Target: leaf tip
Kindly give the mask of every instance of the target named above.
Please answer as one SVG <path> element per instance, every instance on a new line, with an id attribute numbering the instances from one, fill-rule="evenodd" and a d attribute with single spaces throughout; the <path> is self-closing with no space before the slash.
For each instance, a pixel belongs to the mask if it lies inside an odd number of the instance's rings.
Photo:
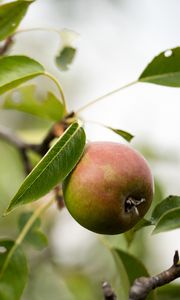
<path id="1" fill-rule="evenodd" d="M 11 209 L 8 207 L 5 212 L 4 212 L 2 216 L 5 217 L 11 212 Z"/>
<path id="2" fill-rule="evenodd" d="M 155 227 L 152 232 L 151 235 L 154 235 L 160 232 L 156 227 Z"/>
<path id="3" fill-rule="evenodd" d="M 15 209 L 16 205 L 13 204 L 13 200 L 12 200 L 7 208 L 3 214 L 3 217 L 6 217 L 8 215 Z"/>
<path id="4" fill-rule="evenodd" d="M 4 213 L 3 211 L 2 217 L 6 217 L 10 212 L 9 213 L 8 208 Z"/>

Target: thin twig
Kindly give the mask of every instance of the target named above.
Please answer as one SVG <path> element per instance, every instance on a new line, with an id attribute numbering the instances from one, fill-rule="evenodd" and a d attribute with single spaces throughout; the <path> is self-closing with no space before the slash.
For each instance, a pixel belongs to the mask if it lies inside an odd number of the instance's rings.
<path id="1" fill-rule="evenodd" d="M 7 38 L 4 42 L 4 43 L 0 48 L 0 56 L 1 56 L 5 55 L 12 45 L 13 43 L 13 37 L 11 36 Z"/>
<path id="2" fill-rule="evenodd" d="M 155 276 L 149 277 L 141 277 L 135 280 L 130 290 L 129 299 L 130 300 L 145 300 L 150 292 L 158 287 L 165 285 L 180 277 L 180 268 L 179 255 L 178 251 L 175 251 L 175 254 L 173 260 L 173 265 L 167 270 Z"/>
<path id="3" fill-rule="evenodd" d="M 37 153 L 42 156 L 44 156 L 49 149 L 50 148 L 50 144 L 53 139 L 62 135 L 63 133 L 71 123 L 75 120 L 75 116 L 74 112 L 72 112 L 68 114 L 62 120 L 54 124 L 40 144 L 32 144 L 23 142 L 15 133 L 3 126 L 0 126 L 0 139 L 1 139 L 12 145 L 17 148 L 22 158 L 26 174 L 29 174 L 32 169 L 32 168 L 28 155 L 28 150 L 31 150 Z"/>
<path id="4" fill-rule="evenodd" d="M 57 207 L 60 211 L 63 207 L 64 209 L 65 204 L 64 206 L 64 202 L 62 190 L 62 186 L 59 185 L 54 188 L 55 198 L 57 205 Z"/>
<path id="5" fill-rule="evenodd" d="M 74 112 L 72 112 L 70 113 L 64 117 L 64 119 L 54 124 L 45 137 L 39 146 L 38 145 L 35 151 L 39 153 L 41 156 L 45 155 L 48 150 L 49 150 L 51 141 L 55 138 L 61 136 L 66 129 L 68 128 L 69 124 L 69 120 L 71 120 L 71 123 L 74 116 Z"/>
<path id="6" fill-rule="evenodd" d="M 104 297 L 105 300 L 116 300 L 117 298 L 117 297 L 113 290 L 112 289 L 111 285 L 106 281 L 104 282 L 103 282 L 102 286 Z"/>
<path id="7" fill-rule="evenodd" d="M 20 138 L 16 135 L 10 130 L 3 126 L 0 126 L 0 138 L 6 141 L 17 148 L 23 148 L 25 147 L 25 143 L 19 139 Z"/>

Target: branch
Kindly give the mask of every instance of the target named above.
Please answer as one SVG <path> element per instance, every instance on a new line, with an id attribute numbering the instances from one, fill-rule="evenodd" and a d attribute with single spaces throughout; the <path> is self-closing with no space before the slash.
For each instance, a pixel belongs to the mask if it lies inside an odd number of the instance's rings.
<path id="1" fill-rule="evenodd" d="M 155 276 L 149 277 L 141 277 L 135 280 L 133 285 L 130 290 L 129 299 L 130 300 L 145 300 L 148 295 L 152 290 L 169 283 L 176 279 L 180 277 L 180 267 L 179 254 L 176 250 L 174 256 L 173 261 L 173 265 L 167 270 Z"/>
<path id="2" fill-rule="evenodd" d="M 72 112 L 70 113 L 64 117 L 64 119 L 54 124 L 50 130 L 47 134 L 44 139 L 39 146 L 37 146 L 36 152 L 43 156 L 44 155 L 45 155 L 48 150 L 49 150 L 51 141 L 55 138 L 61 136 L 63 133 L 73 121 L 75 115 L 74 112 Z"/>
<path id="3" fill-rule="evenodd" d="M 74 112 L 72 112 L 67 115 L 60 121 L 54 124 L 50 130 L 40 144 L 31 144 L 23 142 L 15 133 L 8 129 L 2 126 L 0 126 L 0 139 L 4 140 L 10 144 L 16 147 L 20 154 L 22 158 L 26 174 L 28 174 L 31 172 L 32 168 L 28 155 L 28 150 L 31 150 L 41 155 L 42 156 L 44 156 L 48 150 L 49 150 L 51 141 L 55 138 L 61 136 L 71 123 L 75 120 L 75 116 Z"/>
<path id="4" fill-rule="evenodd" d="M 63 207 L 64 209 L 65 204 L 64 206 L 64 202 L 62 190 L 62 186 L 59 185 L 54 188 L 55 199 L 57 204 L 57 207 L 60 211 Z"/>
<path id="5" fill-rule="evenodd" d="M 117 298 L 117 297 L 113 290 L 112 289 L 111 285 L 106 281 L 104 282 L 103 282 L 102 286 L 104 297 L 105 300 L 116 300 Z"/>
<path id="6" fill-rule="evenodd" d="M 12 45 L 13 44 L 13 40 L 12 36 L 8 37 L 4 42 L 4 43 L 0 48 L 0 56 L 3 56 L 5 53 L 6 55 L 6 53 Z"/>

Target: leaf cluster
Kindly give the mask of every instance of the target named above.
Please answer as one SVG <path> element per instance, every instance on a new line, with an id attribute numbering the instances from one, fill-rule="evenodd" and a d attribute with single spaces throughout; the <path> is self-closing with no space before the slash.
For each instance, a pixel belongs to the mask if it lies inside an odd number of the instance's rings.
<path id="1" fill-rule="evenodd" d="M 77 111 L 70 115 L 67 111 L 65 98 L 62 89 L 58 80 L 48 73 L 43 65 L 30 57 L 20 55 L 4 56 L 0 57 L 0 95 L 6 94 L 0 109 L 8 109 L 21 111 L 52 122 L 56 125 L 63 124 L 63 129 L 64 133 L 55 141 L 55 134 L 48 142 L 54 142 L 46 154 L 42 156 L 40 160 L 25 179 L 15 195 L 12 199 L 6 212 L 9 213 L 17 207 L 33 202 L 44 196 L 51 191 L 65 179 L 67 175 L 71 172 L 82 156 L 86 142 L 86 136 L 83 128 L 78 121 L 79 116 Z M 0 240 L 0 299 L 5 300 L 16 300 L 20 299 L 28 277 L 28 268 L 25 254 L 21 246 L 22 242 L 29 243 L 38 249 L 42 249 L 47 246 L 47 239 L 41 229 L 41 224 L 39 216 L 30 211 L 22 214 L 19 219 L 19 237 L 16 241 L 4 240 Z M 157 56 L 152 60 L 133 84 L 138 83 L 148 83 L 171 87 L 180 87 L 180 47 L 164 51 Z M 148 219 L 144 219 L 131 230 L 124 235 L 129 247 L 135 236 L 136 232 L 147 226 L 153 226 L 153 234 L 175 229 L 180 227 L 180 196 L 170 196 L 156 205 L 151 215 Z M 0 5 L 0 41 L 4 41 L 10 37 L 16 35 L 16 30 L 26 13 L 29 7 L 34 1 L 26 1 L 20 0 Z M 110 250 L 116 262 L 117 267 L 124 272 L 124 284 L 126 297 L 130 287 L 135 279 L 140 276 L 148 276 L 147 270 L 137 258 L 121 249 L 115 247 Z M 58 97 L 49 90 L 45 96 L 40 95 L 36 85 L 21 85 L 38 76 L 45 76 L 52 80 L 56 85 L 59 92 Z M 74 59 L 76 53 L 76 49 L 70 45 L 65 45 L 56 57 L 56 63 L 60 70 L 67 70 Z M 129 142 L 133 139 L 133 135 L 121 129 L 113 128 L 110 126 L 102 125 L 104 126 Z M 147 299 L 151 300 L 155 299 L 155 294 L 151 293 Z M 37 151 L 37 147 L 31 147 L 31 150 Z M 94 104 L 96 100 L 86 106 Z"/>

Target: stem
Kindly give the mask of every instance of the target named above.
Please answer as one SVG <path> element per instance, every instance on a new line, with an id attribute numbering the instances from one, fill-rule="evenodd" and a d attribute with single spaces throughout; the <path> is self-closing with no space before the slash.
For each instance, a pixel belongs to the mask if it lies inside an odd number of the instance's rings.
<path id="1" fill-rule="evenodd" d="M 60 31 L 54 28 L 48 28 L 36 27 L 38 28 L 34 28 L 22 29 L 15 32 L 14 35 L 17 35 L 23 33 L 37 31 L 53 32 L 59 34 L 60 34 Z"/>
<path id="2" fill-rule="evenodd" d="M 2 139 L 9 143 L 10 144 L 16 147 L 17 148 L 21 148 L 19 149 L 25 148 L 25 143 L 21 141 L 15 133 L 3 126 L 0 126 L 0 139 Z"/>
<path id="3" fill-rule="evenodd" d="M 13 246 L 9 252 L 5 260 L 0 273 L 0 280 L 3 275 L 3 274 L 8 266 L 9 262 L 10 262 L 11 258 L 19 245 L 21 244 L 28 232 L 31 228 L 33 224 L 39 216 L 43 214 L 53 203 L 54 202 L 54 198 L 52 199 L 43 205 L 37 208 L 37 210 L 35 210 L 33 214 L 28 221 L 20 233 L 15 242 Z"/>
<path id="4" fill-rule="evenodd" d="M 130 289 L 129 298 L 129 300 L 145 300 L 149 294 L 152 290 L 164 285 L 165 285 L 180 277 L 180 271 L 179 254 L 176 250 L 173 259 L 173 265 L 167 270 L 155 276 L 149 277 L 141 277 L 135 280 L 133 284 Z"/>
<path id="5" fill-rule="evenodd" d="M 7 38 L 4 42 L 4 43 L 0 48 L 0 56 L 1 56 L 5 55 L 12 45 L 13 43 L 13 37 L 11 36 Z"/>
<path id="6" fill-rule="evenodd" d="M 116 300 L 117 298 L 117 297 L 113 290 L 112 289 L 111 285 L 106 281 L 104 282 L 103 282 L 102 286 L 104 297 L 105 300 Z"/>
<path id="7" fill-rule="evenodd" d="M 47 72 L 44 72 L 43 75 L 44 75 L 53 81 L 57 87 L 59 92 L 61 96 L 62 102 L 65 108 L 65 114 L 67 113 L 67 109 L 66 102 L 62 87 L 61 86 L 59 82 L 56 78 L 57 77 L 55 77 L 51 74 Z"/>
<path id="8" fill-rule="evenodd" d="M 112 91 L 103 95 L 104 96 L 101 96 L 91 101 L 85 105 L 81 107 L 81 108 L 76 111 L 76 114 L 78 114 L 87 108 L 104 99 L 105 98 L 110 96 L 116 93 L 133 85 L 137 83 L 137 81 L 133 81 L 133 82 L 127 84 Z"/>

